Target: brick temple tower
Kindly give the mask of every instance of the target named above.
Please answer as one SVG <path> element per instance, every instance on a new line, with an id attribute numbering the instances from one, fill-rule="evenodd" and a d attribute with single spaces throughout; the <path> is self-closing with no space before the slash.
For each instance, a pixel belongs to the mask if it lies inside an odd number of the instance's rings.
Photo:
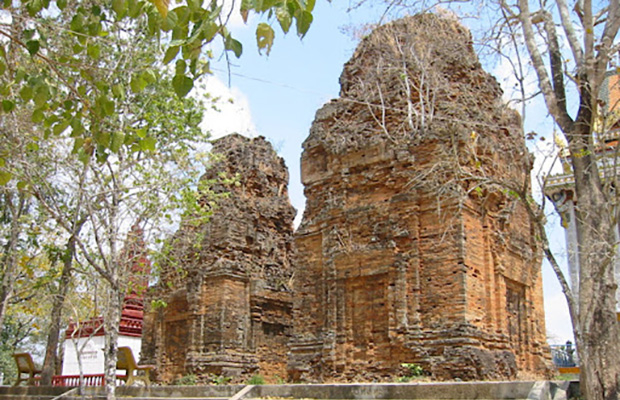
<path id="1" fill-rule="evenodd" d="M 519 116 L 501 102 L 502 91 L 494 78 L 482 70 L 472 46 L 470 33 L 455 20 L 424 14 L 386 24 L 364 38 L 341 75 L 341 96 L 320 108 L 304 145 L 301 166 L 307 201 L 302 223 L 295 236 L 298 255 L 295 260 L 294 330 L 288 369 L 292 380 L 391 380 L 398 374 L 400 363 L 417 363 L 437 379 L 513 379 L 519 372 L 541 376 L 547 373 L 550 360 L 545 338 L 540 256 L 525 208 L 504 188 L 529 182 L 531 163 L 519 126 Z"/>
<path id="2" fill-rule="evenodd" d="M 227 194 L 217 199 L 210 222 L 195 226 L 186 219 L 172 241 L 171 262 L 163 268 L 160 282 L 151 294 L 151 298 L 164 300 L 168 306 L 150 310 L 145 314 L 142 354 L 144 362 L 157 365 L 157 380 L 170 382 L 185 375 L 194 374 L 201 382 L 209 382 L 214 376 L 228 376 L 246 380 L 254 373 L 270 379 L 286 376 L 287 345 L 290 338 L 292 301 L 290 289 L 294 210 L 288 198 L 288 171 L 283 161 L 263 137 L 250 139 L 234 134 L 215 140 L 212 151 L 216 161 L 202 179 L 209 180 L 213 192 Z"/>

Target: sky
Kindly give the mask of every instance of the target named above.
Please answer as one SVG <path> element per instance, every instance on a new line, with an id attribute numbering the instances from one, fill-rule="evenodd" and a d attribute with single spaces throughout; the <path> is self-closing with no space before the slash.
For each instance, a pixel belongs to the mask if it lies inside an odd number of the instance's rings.
<path id="1" fill-rule="evenodd" d="M 276 38 L 269 56 L 259 54 L 255 43 L 254 30 L 257 21 L 250 19 L 246 25 L 237 17 L 228 26 L 245 47 L 240 59 L 231 58 L 233 64 L 229 70 L 224 59 L 214 60 L 212 69 L 214 74 L 206 80 L 206 90 L 213 96 L 219 97 L 216 111 L 211 109 L 206 112 L 203 124 L 216 138 L 234 132 L 249 136 L 265 136 L 274 146 L 279 155 L 284 158 L 290 174 L 289 192 L 293 206 L 297 209 L 296 226 L 301 219 L 305 201 L 300 176 L 300 160 L 303 142 L 308 135 L 316 111 L 330 99 L 338 97 L 339 87 L 338 80 L 345 62 L 351 57 L 357 43 L 350 32 L 352 27 L 359 27 L 365 22 L 378 20 L 383 10 L 379 7 L 351 13 L 346 12 L 348 2 L 318 0 L 316 5 L 312 27 L 301 41 L 292 31 L 285 37 L 276 25 Z M 548 263 L 542 265 L 548 342 L 558 344 L 573 341 L 570 320 L 565 300 L 552 270 Z M 537 154 L 535 170 L 543 168 L 542 162 L 553 144 L 553 124 L 547 117 L 544 105 L 539 99 L 529 103 L 526 131 L 534 130 L 543 133 L 547 140 L 529 143 L 530 150 Z M 562 265 L 566 266 L 563 229 L 559 226 L 559 218 L 549 210 L 548 232 L 552 246 Z M 495 65 L 486 69 L 497 77 L 508 95 L 513 84 L 502 65 Z"/>

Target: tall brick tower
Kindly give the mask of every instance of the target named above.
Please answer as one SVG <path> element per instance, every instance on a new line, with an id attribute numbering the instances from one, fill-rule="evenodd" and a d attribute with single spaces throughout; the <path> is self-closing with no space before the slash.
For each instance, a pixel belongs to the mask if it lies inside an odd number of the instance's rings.
<path id="1" fill-rule="evenodd" d="M 394 379 L 401 363 L 417 363 L 438 379 L 512 379 L 519 372 L 542 376 L 548 372 L 549 356 L 545 338 L 540 257 L 525 208 L 513 197 L 508 187 L 523 188 L 528 181 L 532 162 L 519 127 L 519 115 L 503 106 L 501 89 L 495 79 L 483 71 L 473 50 L 469 32 L 455 21 L 424 13 L 382 26 L 363 40 L 342 72 L 340 97 L 320 108 L 304 145 L 301 168 L 307 203 L 301 226 L 296 233 L 294 324 L 288 375 L 295 380 L 359 380 Z"/>

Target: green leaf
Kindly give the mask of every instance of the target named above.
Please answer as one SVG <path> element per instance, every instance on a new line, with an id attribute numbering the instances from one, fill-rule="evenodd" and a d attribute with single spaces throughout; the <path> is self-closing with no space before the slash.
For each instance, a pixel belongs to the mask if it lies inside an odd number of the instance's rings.
<path id="1" fill-rule="evenodd" d="M 23 31 L 23 35 L 26 40 L 31 40 L 36 32 L 36 30 L 32 29 L 26 29 Z"/>
<path id="2" fill-rule="evenodd" d="M 106 148 L 110 145 L 110 143 L 111 135 L 106 131 L 102 132 L 98 132 L 94 137 L 97 144 Z"/>
<path id="3" fill-rule="evenodd" d="M 41 107 L 46 104 L 50 97 L 49 88 L 46 84 L 42 84 L 35 88 L 34 102 L 37 107 Z"/>
<path id="4" fill-rule="evenodd" d="M 193 87 L 193 80 L 185 75 L 176 75 L 172 80 L 172 84 L 175 92 L 179 98 L 185 97 Z"/>
<path id="5" fill-rule="evenodd" d="M 227 35 L 225 41 L 225 49 L 233 51 L 233 52 L 238 59 L 241 56 L 242 52 L 242 45 L 240 42 L 233 38 L 229 35 Z"/>
<path id="6" fill-rule="evenodd" d="M 83 149 L 78 150 L 78 160 L 84 164 L 87 164 L 89 161 L 91 157 L 91 152 L 86 150 L 82 148 Z"/>
<path id="7" fill-rule="evenodd" d="M 142 80 L 143 79 L 147 82 L 147 86 L 149 84 L 155 83 L 157 80 L 157 75 L 152 69 L 148 68 L 141 73 Z"/>
<path id="8" fill-rule="evenodd" d="M 72 137 L 77 137 L 81 135 L 85 130 L 85 129 L 80 118 L 73 118 L 70 124 L 72 129 L 71 136 Z"/>
<path id="9" fill-rule="evenodd" d="M 40 149 L 39 145 L 35 142 L 30 142 L 26 145 L 26 149 L 33 152 L 37 151 Z"/>
<path id="10" fill-rule="evenodd" d="M 157 141 L 156 138 L 152 137 L 147 137 L 140 142 L 140 146 L 141 150 L 146 151 L 155 151 Z"/>
<path id="11" fill-rule="evenodd" d="M 43 7 L 43 2 L 40 0 L 31 0 L 25 3 L 28 12 L 31 17 L 34 17 Z"/>
<path id="12" fill-rule="evenodd" d="M 82 31 L 83 25 L 83 17 L 81 13 L 77 13 L 72 19 L 70 26 L 71 30 L 78 32 Z"/>
<path id="13" fill-rule="evenodd" d="M 6 165 L 6 160 L 4 158 L 0 157 L 0 168 L 4 168 Z"/>
<path id="14" fill-rule="evenodd" d="M 162 19 L 160 15 L 155 13 L 150 12 L 147 14 L 148 18 L 147 24 L 148 26 L 148 31 L 149 35 L 154 36 L 159 32 L 161 24 Z"/>
<path id="15" fill-rule="evenodd" d="M 67 128 L 69 125 L 70 121 L 66 120 L 64 120 L 54 125 L 53 130 L 54 135 L 59 135 L 63 133 Z"/>
<path id="16" fill-rule="evenodd" d="M 128 15 L 132 18 L 136 19 L 141 13 L 143 5 L 143 2 L 138 0 L 129 0 L 128 5 Z"/>
<path id="17" fill-rule="evenodd" d="M 174 59 L 177 55 L 179 51 L 179 46 L 172 46 L 167 49 L 162 63 L 167 64 Z"/>
<path id="18" fill-rule="evenodd" d="M 22 68 L 18 68 L 15 74 L 15 82 L 18 83 L 25 79 L 27 76 L 27 75 L 26 71 Z"/>
<path id="19" fill-rule="evenodd" d="M 173 12 L 169 12 L 166 18 L 163 18 L 162 25 L 162 30 L 166 32 L 167 32 L 171 30 L 177 26 L 178 18 L 177 14 Z"/>
<path id="20" fill-rule="evenodd" d="M 185 61 L 181 59 L 178 59 L 175 66 L 175 73 L 177 76 L 180 75 L 184 75 L 185 71 L 187 66 Z"/>
<path id="21" fill-rule="evenodd" d="M 85 139 L 79 137 L 74 140 L 74 145 L 72 151 L 73 155 L 77 153 L 82 149 L 85 142 Z"/>
<path id="22" fill-rule="evenodd" d="M 133 93 L 139 93 L 143 91 L 147 84 L 147 82 L 142 78 L 141 74 L 134 74 L 134 75 L 131 80 L 130 85 L 131 89 Z"/>
<path id="23" fill-rule="evenodd" d="M 174 9 L 173 12 L 177 15 L 178 19 L 177 23 L 177 27 L 183 26 L 187 26 L 190 20 L 191 14 L 189 7 L 185 6 L 179 6 Z"/>
<path id="24" fill-rule="evenodd" d="M 189 9 L 193 12 L 195 12 L 200 11 L 202 4 L 202 0 L 188 0 L 187 2 Z"/>
<path id="25" fill-rule="evenodd" d="M 12 174 L 6 171 L 0 171 L 0 185 L 4 186 L 7 184 L 8 184 L 12 177 Z"/>
<path id="26" fill-rule="evenodd" d="M 100 102 L 104 115 L 109 116 L 113 115 L 115 110 L 115 104 L 113 100 L 105 97 L 101 97 Z"/>
<path id="27" fill-rule="evenodd" d="M 204 23 L 202 28 L 204 36 L 204 40 L 207 42 L 211 42 L 219 30 L 220 28 L 216 23 L 212 21 L 209 21 Z"/>
<path id="28" fill-rule="evenodd" d="M 261 50 L 266 50 L 266 54 L 269 55 L 273 44 L 275 34 L 272 28 L 268 24 L 264 23 L 259 23 L 256 30 L 256 34 L 257 44 L 259 49 L 259 53 L 261 53 Z"/>
<path id="29" fill-rule="evenodd" d="M 3 60 L 0 60 L 0 75 L 4 74 L 4 72 L 5 72 L 7 68 L 6 69 L 6 65 Z"/>
<path id="30" fill-rule="evenodd" d="M 33 90 L 31 86 L 26 85 L 21 89 L 19 94 L 23 101 L 27 102 L 33 98 Z"/>
<path id="31" fill-rule="evenodd" d="M 13 101 L 6 99 L 2 101 L 2 107 L 3 111 L 8 113 L 9 112 L 13 111 L 15 108 L 15 104 Z"/>
<path id="32" fill-rule="evenodd" d="M 276 17 L 284 33 L 288 33 L 289 30 L 292 23 L 292 17 L 287 7 L 283 6 L 284 7 L 278 7 L 275 11 Z"/>
<path id="33" fill-rule="evenodd" d="M 121 100 L 125 99 L 125 89 L 123 85 L 119 84 L 116 84 L 112 86 L 112 92 L 115 97 L 121 99 Z"/>
<path id="34" fill-rule="evenodd" d="M 100 53 L 100 46 L 97 44 L 89 44 L 87 47 L 87 53 L 90 58 L 94 60 L 95 60 L 99 59 Z"/>
<path id="35" fill-rule="evenodd" d="M 42 110 L 40 109 L 36 109 L 32 114 L 31 120 L 35 123 L 41 123 L 44 119 L 44 114 Z"/>
<path id="36" fill-rule="evenodd" d="M 27 42 L 26 43 L 26 47 L 30 55 L 33 56 L 39 51 L 40 45 L 39 41 L 37 40 L 31 40 Z"/>
<path id="37" fill-rule="evenodd" d="M 65 9 L 67 5 L 67 0 L 56 0 L 56 4 L 57 6 L 61 11 Z"/>
<path id="38" fill-rule="evenodd" d="M 110 150 L 115 153 L 118 153 L 123 143 L 124 143 L 125 137 L 124 133 L 120 132 L 116 132 L 112 134 L 112 136 L 110 144 Z"/>
<path id="39" fill-rule="evenodd" d="M 118 19 L 120 19 L 124 16 L 126 8 L 126 4 L 125 0 L 112 0 L 112 8 L 113 10 L 116 14 Z"/>
<path id="40" fill-rule="evenodd" d="M 168 14 L 170 0 L 150 0 L 156 7 L 159 12 L 162 16 L 164 18 L 166 18 Z"/>
<path id="41" fill-rule="evenodd" d="M 309 12 L 311 12 L 313 11 L 315 6 L 316 0 L 306 0 L 306 5 L 305 10 Z"/>
<path id="42" fill-rule="evenodd" d="M 302 39 L 308 31 L 313 19 L 312 14 L 308 11 L 304 10 L 300 10 L 296 17 L 296 21 L 297 33 Z"/>
<path id="43" fill-rule="evenodd" d="M 105 147 L 101 146 L 97 146 L 96 157 L 98 163 L 103 163 L 107 160 L 109 155 L 108 152 L 105 151 Z"/>
<path id="44" fill-rule="evenodd" d="M 241 3 L 240 9 L 240 13 L 245 24 L 246 23 L 247 23 L 248 16 L 249 14 L 249 10 L 254 9 L 254 5 L 251 0 L 242 0 Z"/>

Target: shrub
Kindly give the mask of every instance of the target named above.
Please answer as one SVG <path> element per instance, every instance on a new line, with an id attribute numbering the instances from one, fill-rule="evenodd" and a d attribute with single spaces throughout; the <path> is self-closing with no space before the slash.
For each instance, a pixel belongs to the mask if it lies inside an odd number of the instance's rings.
<path id="1" fill-rule="evenodd" d="M 406 376 L 409 377 L 420 377 L 424 375 L 424 369 L 419 364 L 413 363 L 404 363 L 400 365 L 408 370 Z"/>
<path id="2" fill-rule="evenodd" d="M 216 385 L 224 385 L 228 384 L 231 380 L 233 378 L 226 376 L 216 375 L 218 376 L 214 376 L 211 378 L 211 382 Z"/>
<path id="3" fill-rule="evenodd" d="M 193 386 L 197 384 L 197 379 L 196 375 L 192 374 L 189 374 L 175 380 L 173 384 L 180 386 Z"/>
<path id="4" fill-rule="evenodd" d="M 247 384 L 252 385 L 261 385 L 265 384 L 265 378 L 260 375 L 254 375 L 248 380 Z"/>

